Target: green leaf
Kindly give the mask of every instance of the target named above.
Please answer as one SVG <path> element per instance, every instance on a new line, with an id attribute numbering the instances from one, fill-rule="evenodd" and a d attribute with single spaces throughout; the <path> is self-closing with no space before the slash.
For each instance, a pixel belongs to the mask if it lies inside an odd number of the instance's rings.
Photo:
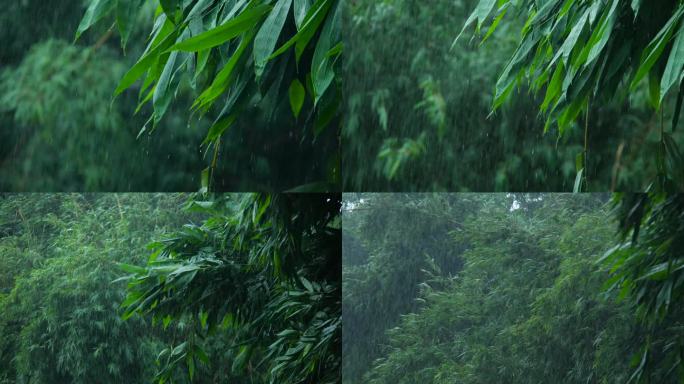
<path id="1" fill-rule="evenodd" d="M 249 359 L 251 352 L 251 345 L 243 345 L 240 350 L 234 361 L 232 365 L 231 370 L 234 374 L 238 374 L 242 372 L 245 366 Z"/>
<path id="2" fill-rule="evenodd" d="M 675 39 L 664 71 L 662 77 L 660 87 L 660 103 L 674 84 L 682 78 L 682 70 L 684 67 L 684 28 L 680 25 L 680 29 Z"/>
<path id="3" fill-rule="evenodd" d="M 194 377 L 195 365 L 193 356 L 191 354 L 187 354 L 186 357 L 186 364 L 187 364 L 190 381 L 192 381 Z"/>
<path id="4" fill-rule="evenodd" d="M 684 99 L 684 83 L 680 83 L 680 86 L 679 91 L 677 95 L 677 99 L 674 112 L 672 124 L 672 131 L 674 132 L 678 124 L 679 119 L 681 111 L 683 99 Z"/>
<path id="5" fill-rule="evenodd" d="M 579 20 L 575 24 L 572 29 L 568 36 L 559 50 L 556 56 L 553 60 L 554 62 L 558 56 L 558 55 L 562 55 L 564 61 L 567 62 L 573 50 L 577 44 L 577 42 L 585 27 L 588 21 L 589 15 L 589 10 L 587 10 Z"/>
<path id="6" fill-rule="evenodd" d="M 615 13 L 619 0 L 613 0 L 611 7 L 607 9 L 597 27 L 591 37 L 588 43 L 588 47 L 591 47 L 586 62 L 589 63 L 593 62 L 599 55 L 607 43 L 613 29 L 615 17 Z"/>
<path id="7" fill-rule="evenodd" d="M 558 99 L 559 94 L 560 96 L 562 82 L 564 74 L 564 66 L 562 61 L 557 66 L 547 88 L 546 94 L 543 102 L 540 109 L 545 112 L 550 104 L 552 102 Z"/>
<path id="8" fill-rule="evenodd" d="M 322 4 L 318 8 L 314 5 L 311 10 L 317 9 L 312 13 L 310 12 L 305 19 L 305 24 L 297 34 L 299 36 L 295 43 L 296 60 L 299 61 L 309 42 L 317 32 L 320 25 L 325 19 L 328 12 L 334 1 L 332 0 L 318 0 Z"/>
<path id="9" fill-rule="evenodd" d="M 197 346 L 195 346 L 194 352 L 197 356 L 200 361 L 206 365 L 210 365 L 210 361 L 209 358 L 205 352 L 201 347 Z"/>
<path id="10" fill-rule="evenodd" d="M 201 171 L 201 187 L 198 193 L 205 194 L 208 192 L 209 183 L 209 179 L 210 167 L 208 167 Z"/>
<path id="11" fill-rule="evenodd" d="M 153 47 L 136 62 L 136 64 L 123 76 L 114 92 L 115 96 L 127 89 L 155 64 L 161 52 L 173 44 L 176 35 L 173 30 L 173 28 L 168 30 L 168 34 L 164 36 L 158 44 Z M 158 38 L 162 37 L 161 33 Z M 166 23 L 171 24 L 167 20 Z"/>
<path id="12" fill-rule="evenodd" d="M 202 144 L 205 145 L 215 141 L 221 136 L 222 136 L 227 129 L 231 126 L 236 119 L 237 115 L 236 114 L 232 114 L 228 116 L 220 119 L 213 124 L 209 130 Z"/>
<path id="13" fill-rule="evenodd" d="M 502 8 L 499 13 L 494 20 L 491 25 L 488 29 L 487 32 L 482 40 L 480 44 L 482 44 L 489 39 L 489 38 L 495 31 L 500 23 L 507 13 L 508 7 L 510 3 L 506 3 Z"/>
<path id="14" fill-rule="evenodd" d="M 574 183 L 573 189 L 573 193 L 577 193 L 581 192 L 582 179 L 583 175 L 584 169 L 580 169 L 576 176 Z"/>
<path id="15" fill-rule="evenodd" d="M 278 0 L 272 11 L 261 26 L 254 40 L 254 46 L 253 50 L 255 62 L 255 71 L 258 78 L 262 75 L 269 57 L 273 52 L 286 20 L 291 6 L 292 0 Z"/>
<path id="16" fill-rule="evenodd" d="M 579 172 L 585 167 L 584 160 L 584 156 L 583 152 L 581 152 L 577 154 L 575 160 L 576 171 Z"/>
<path id="17" fill-rule="evenodd" d="M 294 13 L 295 23 L 298 31 L 301 30 L 302 25 L 309 10 L 311 6 L 311 0 L 294 0 Z"/>
<path id="18" fill-rule="evenodd" d="M 125 51 L 126 44 L 129 38 L 135 24 L 137 14 L 139 9 L 142 5 L 142 0 L 117 0 L 116 11 L 116 21 L 117 27 L 121 36 L 121 44 Z"/>
<path id="19" fill-rule="evenodd" d="M 581 111 L 583 107 L 585 107 L 587 103 L 587 99 L 575 99 L 570 105 L 566 107 L 558 118 L 558 123 L 559 131 L 560 135 L 564 135 L 563 134 L 571 122 L 575 121 L 575 120 Z"/>
<path id="20" fill-rule="evenodd" d="M 238 16 L 219 26 L 201 34 L 180 42 L 172 46 L 170 50 L 192 51 L 193 52 L 200 51 L 220 45 L 238 36 L 249 29 L 254 27 L 263 16 L 265 14 L 271 10 L 271 6 L 263 4 L 258 6 L 247 9 Z"/>
<path id="21" fill-rule="evenodd" d="M 322 22 L 326 14 L 332 3 L 330 0 L 318 0 L 311 8 L 304 21 L 304 24 L 299 31 L 282 46 L 272 54 L 269 58 L 269 61 L 285 52 L 295 44 L 296 55 L 297 61 L 299 59 L 309 41 L 315 33 L 318 27 Z"/>
<path id="22" fill-rule="evenodd" d="M 641 5 L 641 0 L 632 0 L 631 3 L 631 7 L 634 13 L 635 17 L 637 16 Z"/>
<path id="23" fill-rule="evenodd" d="M 679 21 L 684 11 L 684 7 L 679 7 L 674 14 L 651 42 L 647 46 L 642 55 L 639 66 L 633 79 L 630 86 L 632 89 L 636 87 L 639 82 L 643 79 L 657 61 L 661 55 L 669 41 L 674 31 L 674 29 Z"/>
<path id="24" fill-rule="evenodd" d="M 124 263 L 117 263 L 117 266 L 122 270 L 128 273 L 143 275 L 147 273 L 147 269 L 144 267 L 137 266 Z"/>
<path id="25" fill-rule="evenodd" d="M 328 56 L 328 52 L 333 49 L 338 39 L 340 22 L 338 15 L 337 8 L 332 11 L 332 15 L 327 20 L 319 36 L 312 60 L 311 77 L 314 93 L 314 104 L 316 104 L 320 98 L 325 92 L 332 82 L 335 75 L 333 69 L 334 59 Z"/>
<path id="26" fill-rule="evenodd" d="M 158 123 L 165 113 L 170 103 L 172 94 L 169 90 L 171 78 L 176 65 L 176 60 L 179 52 L 173 52 L 169 54 L 165 64 L 163 70 L 155 87 L 153 96 L 154 118 L 155 124 Z"/>
<path id="27" fill-rule="evenodd" d="M 451 46 L 453 48 L 464 32 L 471 24 L 476 23 L 476 32 L 480 32 L 479 31 L 483 23 L 491 12 L 494 7 L 496 0 L 480 0 L 476 8 L 470 15 L 466 21 L 463 27 L 457 36 L 454 40 Z"/>
<path id="28" fill-rule="evenodd" d="M 486 19 L 492 11 L 497 0 L 481 0 L 478 5 L 474 12 L 476 16 L 478 25 L 477 28 L 479 30 L 482 24 Z"/>
<path id="29" fill-rule="evenodd" d="M 84 31 L 88 29 L 103 17 L 110 11 L 111 11 L 115 4 L 114 0 L 93 0 L 90 4 L 85 13 L 79 25 L 75 36 L 75 40 L 79 40 L 78 39 Z"/>
<path id="30" fill-rule="evenodd" d="M 159 0 L 159 4 L 169 20 L 173 21 L 175 18 L 176 10 L 178 6 L 178 0 Z"/>
<path id="31" fill-rule="evenodd" d="M 298 79 L 294 79 L 291 83 L 288 91 L 291 109 L 296 119 L 299 115 L 305 100 L 305 91 L 304 87 Z"/>
<path id="32" fill-rule="evenodd" d="M 193 107 L 199 109 L 207 109 L 217 98 L 221 96 L 231 83 L 235 77 L 233 74 L 234 69 L 247 47 L 253 39 L 255 34 L 255 29 L 252 29 L 245 34 L 239 45 L 226 64 L 216 76 L 210 86 L 200 94 L 193 104 Z"/>
<path id="33" fill-rule="evenodd" d="M 655 71 L 650 71 L 648 75 L 649 79 L 649 100 L 652 107 L 657 110 L 659 108 L 660 104 L 661 97 L 660 92 L 660 83 L 661 83 L 660 79 Z"/>
<path id="34" fill-rule="evenodd" d="M 303 285 L 306 289 L 307 291 L 312 292 L 313 292 L 313 287 L 310 281 L 304 277 L 302 276 L 300 279 Z"/>

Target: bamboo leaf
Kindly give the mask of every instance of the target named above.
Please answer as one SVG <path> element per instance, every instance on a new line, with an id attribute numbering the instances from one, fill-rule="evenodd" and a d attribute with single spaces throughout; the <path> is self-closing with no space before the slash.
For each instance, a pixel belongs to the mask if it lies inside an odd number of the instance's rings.
<path id="1" fill-rule="evenodd" d="M 288 91 L 291 109 L 295 118 L 298 118 L 305 99 L 305 91 L 304 87 L 298 79 L 294 79 L 291 83 Z"/>
<path id="2" fill-rule="evenodd" d="M 680 29 L 675 39 L 664 71 L 662 77 L 660 87 L 660 103 L 662 101 L 671 88 L 682 76 L 682 70 L 684 67 L 684 39 L 683 26 L 680 26 Z"/>
<path id="3" fill-rule="evenodd" d="M 301 30 L 303 23 L 308 12 L 311 7 L 311 0 L 294 0 L 294 13 L 295 23 L 298 31 Z"/>
<path id="4" fill-rule="evenodd" d="M 254 27 L 258 22 L 267 12 L 271 10 L 271 6 L 267 5 L 261 5 L 247 9 L 238 16 L 219 26 L 201 34 L 175 44 L 169 50 L 176 50 L 196 52 L 220 45 L 240 35 L 246 31 Z"/>
<path id="5" fill-rule="evenodd" d="M 255 62 L 255 71 L 258 78 L 263 74 L 264 69 L 269 57 L 273 52 L 286 20 L 291 6 L 292 0 L 278 0 L 273 9 L 260 28 L 254 40 L 254 48 L 253 50 Z"/>
<path id="6" fill-rule="evenodd" d="M 121 43 L 125 51 L 126 44 L 129 38 L 135 24 L 135 18 L 139 9 L 142 5 L 142 0 L 117 0 L 116 11 L 116 21 L 117 27 L 121 36 Z"/>
<path id="7" fill-rule="evenodd" d="M 681 16 L 684 11 L 684 7 L 679 7 L 678 9 L 656 36 L 647 46 L 642 55 L 639 66 L 629 88 L 635 88 L 639 82 L 643 79 L 660 57 L 671 37 L 677 24 L 680 20 Z"/>
<path id="8" fill-rule="evenodd" d="M 88 29 L 112 10 L 115 5 L 114 0 L 93 0 L 90 4 L 85 13 L 77 29 L 75 36 L 75 40 L 78 40 L 82 33 Z"/>

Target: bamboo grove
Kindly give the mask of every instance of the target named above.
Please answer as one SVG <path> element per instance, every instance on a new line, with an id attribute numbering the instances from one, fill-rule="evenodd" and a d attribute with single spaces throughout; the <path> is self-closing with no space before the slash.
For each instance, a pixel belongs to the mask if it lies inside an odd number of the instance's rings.
<path id="1" fill-rule="evenodd" d="M 218 195 L 213 198 L 175 194 L 10 194 L 0 196 L 0 272 L 0 383 L 108 382 L 155 383 L 334 383 L 339 381 L 341 361 L 340 248 L 340 195 Z"/>
<path id="2" fill-rule="evenodd" d="M 681 300 L 683 295 L 681 258 L 682 226 L 682 199 L 680 195 L 530 194 L 345 194 L 343 305 L 343 382 L 348 383 L 537 383 L 544 382 L 577 383 L 595 382 L 610 383 L 680 383 L 684 377 Z"/>

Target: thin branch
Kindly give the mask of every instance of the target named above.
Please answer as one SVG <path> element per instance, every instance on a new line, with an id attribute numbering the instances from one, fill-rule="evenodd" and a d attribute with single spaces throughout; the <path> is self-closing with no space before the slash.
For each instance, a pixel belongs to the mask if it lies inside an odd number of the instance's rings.
<path id="1" fill-rule="evenodd" d="M 93 50 L 96 50 L 106 43 L 109 38 L 113 35 L 115 24 L 112 24 L 108 30 L 100 37 L 92 47 Z"/>

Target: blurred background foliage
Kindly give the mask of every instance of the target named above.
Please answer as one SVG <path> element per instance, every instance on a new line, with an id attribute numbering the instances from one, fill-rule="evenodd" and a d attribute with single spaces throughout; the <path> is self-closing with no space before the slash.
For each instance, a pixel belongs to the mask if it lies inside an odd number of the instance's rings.
<path id="1" fill-rule="evenodd" d="M 138 136 L 152 110 L 152 106 L 144 106 L 136 113 L 138 100 L 134 92 L 126 92 L 113 99 L 114 91 L 121 78 L 145 49 L 148 34 L 154 24 L 155 2 L 144 2 L 129 22 L 129 34 L 124 51 L 120 42 L 118 29 L 113 27 L 115 16 L 110 14 L 86 31 L 73 44 L 74 35 L 86 9 L 93 1 L 70 0 L 46 4 L 35 0 L 23 0 L 10 3 L 0 17 L 0 36 L 6 43 L 0 49 L 0 159 L 0 190 L 11 191 L 194 191 L 201 187 L 201 171 L 209 165 L 213 154 L 201 145 L 212 121 L 191 115 L 190 107 L 196 95 L 190 84 L 190 76 L 180 76 L 175 98 L 153 132 L 150 128 Z M 313 139 L 303 131 L 300 122 L 292 116 L 287 96 L 257 105 L 249 105 L 239 121 L 224 134 L 212 184 L 214 190 L 281 190 L 316 182 L 333 182 L 337 174 L 338 142 L 337 129 L 330 129 Z"/>
<path id="2" fill-rule="evenodd" d="M 345 190 L 458 191 L 571 191 L 580 165 L 576 161 L 584 146 L 584 117 L 574 121 L 560 137 L 556 126 L 544 133 L 544 118 L 538 111 L 545 95 L 532 93 L 523 82 L 512 94 L 508 101 L 491 114 L 496 82 L 520 41 L 520 31 L 528 14 L 512 10 L 484 44 L 479 44 L 487 29 L 477 38 L 466 32 L 452 47 L 455 38 L 463 28 L 467 18 L 479 2 L 472 0 L 436 0 L 428 3 L 414 0 L 348 0 L 343 22 L 343 40 L 347 48 L 343 71 L 345 104 L 343 108 L 343 182 Z M 638 87 L 626 97 L 592 104 L 589 112 L 588 153 L 585 173 L 588 183 L 583 189 L 591 191 L 624 190 L 645 190 L 658 172 L 657 156 L 652 155 L 660 149 L 660 113 L 655 113 L 649 102 L 648 86 Z M 664 100 L 669 124 L 675 100 Z M 671 134 L 676 143 L 684 141 L 680 130 Z"/>
<path id="3" fill-rule="evenodd" d="M 545 382 L 572 383 L 681 383 L 684 378 L 682 327 L 682 277 L 681 258 L 676 250 L 682 240 L 684 217 L 680 195 L 618 195 L 596 194 L 345 194 L 343 216 L 343 379 L 345 383 L 534 383 Z"/>

